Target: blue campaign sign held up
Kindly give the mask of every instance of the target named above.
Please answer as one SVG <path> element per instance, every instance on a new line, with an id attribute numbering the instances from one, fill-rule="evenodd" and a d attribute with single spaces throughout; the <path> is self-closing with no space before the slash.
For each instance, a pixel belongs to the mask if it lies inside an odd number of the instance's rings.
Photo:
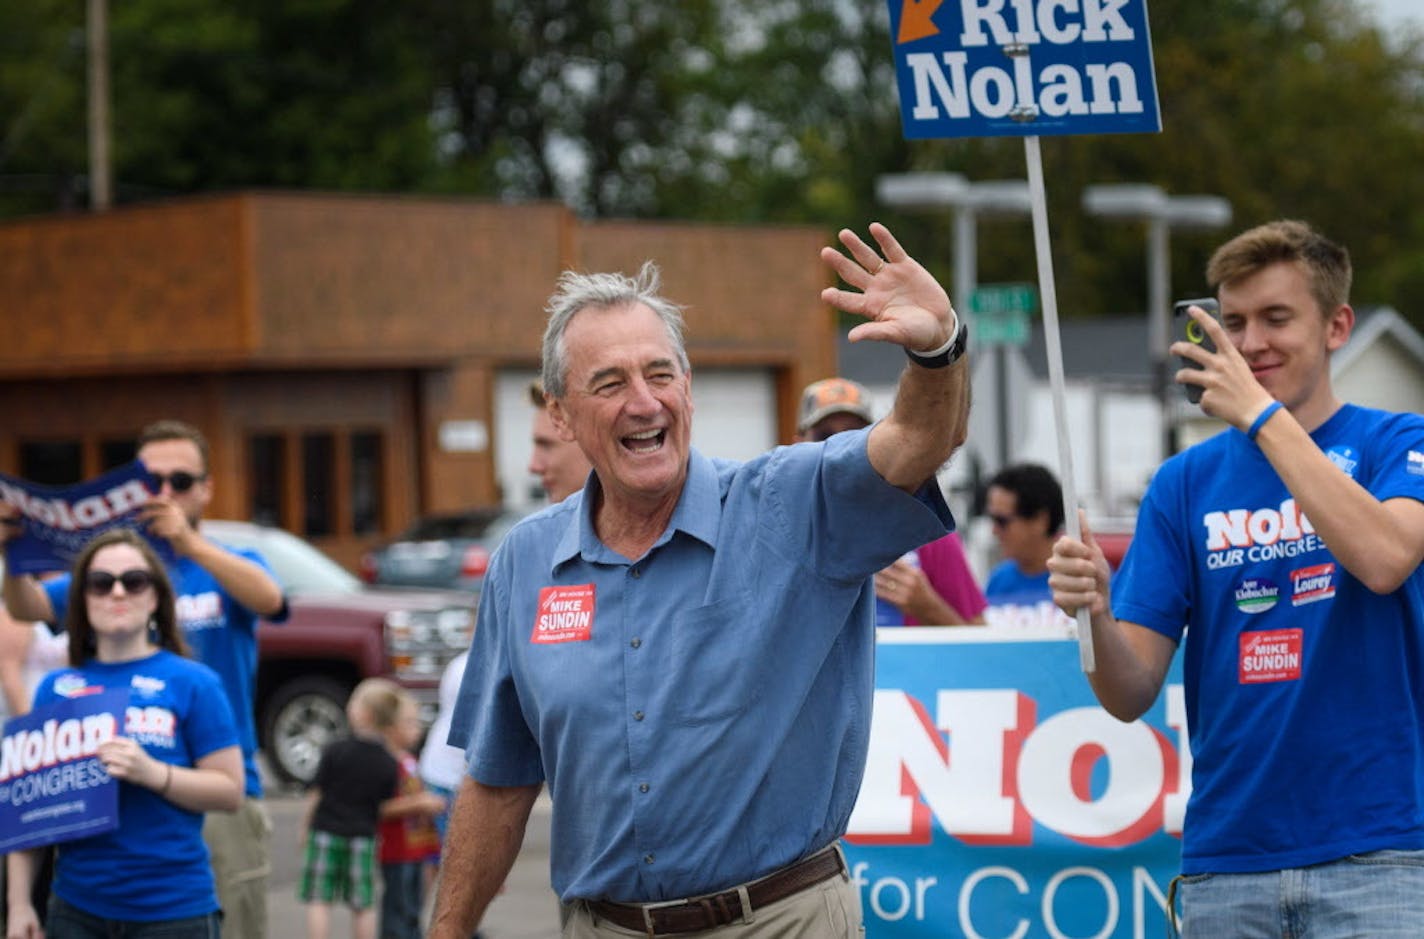
<path id="1" fill-rule="evenodd" d="M 904 134 L 909 139 L 1154 132 L 1161 130 L 1145 0 L 888 0 Z"/>

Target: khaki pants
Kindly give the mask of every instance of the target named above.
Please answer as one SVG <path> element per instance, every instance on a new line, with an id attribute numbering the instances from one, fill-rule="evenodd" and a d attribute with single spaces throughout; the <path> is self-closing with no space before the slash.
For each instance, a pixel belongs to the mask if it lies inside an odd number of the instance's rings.
<path id="1" fill-rule="evenodd" d="M 863 939 L 864 931 L 858 890 L 843 873 L 784 899 L 753 911 L 751 923 L 741 922 L 722 927 L 690 933 L 677 934 L 675 939 L 698 939 L 715 936 L 719 939 Z M 647 935 L 642 931 L 628 930 L 595 916 L 585 902 L 577 901 L 571 905 L 571 914 L 563 930 L 563 939 L 620 939 Z"/>
<path id="2" fill-rule="evenodd" d="M 223 911 L 222 935 L 228 939 L 265 939 L 267 932 L 267 890 L 270 871 L 270 847 L 272 822 L 261 800 L 246 798 L 237 813 L 212 812 L 206 815 L 202 835 L 210 853 L 219 901 Z"/>

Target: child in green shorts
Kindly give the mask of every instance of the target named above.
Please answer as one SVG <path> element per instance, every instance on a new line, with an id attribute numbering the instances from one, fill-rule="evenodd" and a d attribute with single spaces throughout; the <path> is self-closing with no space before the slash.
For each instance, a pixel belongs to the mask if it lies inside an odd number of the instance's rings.
<path id="1" fill-rule="evenodd" d="M 351 910 L 353 939 L 374 939 L 377 925 L 375 902 L 377 826 L 381 805 L 396 792 L 399 768 L 382 737 L 394 724 L 400 711 L 402 690 L 386 679 L 367 679 L 354 688 L 346 708 L 352 735 L 335 740 L 324 749 L 310 791 L 305 854 L 297 895 L 306 905 L 307 939 L 328 939 L 331 904 L 343 901 Z"/>

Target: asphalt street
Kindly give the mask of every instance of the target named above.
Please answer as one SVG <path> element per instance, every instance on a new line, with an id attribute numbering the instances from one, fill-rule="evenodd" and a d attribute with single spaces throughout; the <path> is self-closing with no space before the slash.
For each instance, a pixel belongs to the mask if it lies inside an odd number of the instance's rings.
<path id="1" fill-rule="evenodd" d="M 548 882 L 550 805 L 543 796 L 533 810 L 523 847 L 502 893 L 493 901 L 482 927 L 483 939 L 556 939 L 559 935 L 557 902 Z M 306 799 L 298 792 L 269 789 L 266 802 L 274 824 L 273 847 L 273 872 L 269 885 L 270 939 L 301 939 L 306 935 L 304 908 L 295 895 L 301 860 L 301 846 L 298 837 Z M 339 909 L 332 917 L 331 939 L 350 937 L 350 921 L 348 912 Z"/>

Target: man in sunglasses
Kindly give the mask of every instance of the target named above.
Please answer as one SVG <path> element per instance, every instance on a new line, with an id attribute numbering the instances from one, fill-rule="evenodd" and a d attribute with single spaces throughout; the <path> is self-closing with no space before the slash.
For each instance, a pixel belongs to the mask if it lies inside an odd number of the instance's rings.
<path id="1" fill-rule="evenodd" d="M 196 427 L 166 419 L 147 426 L 137 440 L 137 457 L 157 480 L 157 493 L 141 510 L 141 520 L 150 534 L 167 540 L 176 559 L 168 571 L 173 582 L 178 615 L 187 642 L 200 660 L 219 674 L 238 723 L 244 761 L 246 799 L 238 814 L 209 813 L 204 829 L 224 914 L 223 935 L 245 939 L 266 936 L 266 889 L 270 863 L 270 822 L 260 801 L 262 789 L 255 761 L 256 739 L 254 696 L 257 651 L 256 630 L 258 617 L 280 622 L 286 617 L 285 597 L 264 559 L 255 550 L 230 549 L 207 539 L 200 531 L 200 520 L 212 497 L 206 440 Z M 67 609 L 69 577 L 65 575 L 42 583 L 29 576 L 5 576 L 2 592 L 5 606 L 14 618 L 63 624 Z M 0 543 L 17 529 L 12 525 L 0 525 Z M 0 502 L 0 513 L 15 518 L 11 506 Z"/>
<path id="2" fill-rule="evenodd" d="M 986 513 L 999 546 L 1002 560 L 990 573 L 984 590 L 989 606 L 986 618 L 990 625 L 1010 627 L 1068 626 L 1070 621 L 1053 603 L 1047 564 L 1064 523 L 1061 486 L 1051 471 L 1038 464 L 1022 463 L 1004 467 L 989 480 L 986 489 Z"/>
<path id="3" fill-rule="evenodd" d="M 876 620 L 878 626 L 955 625 L 982 624 L 987 603 L 970 570 L 959 535 L 953 532 L 908 553 L 875 576 Z M 860 384 L 845 378 L 835 377 L 811 383 L 802 392 L 796 440 L 821 442 L 840 432 L 863 429 L 874 422 L 868 390 Z"/>

